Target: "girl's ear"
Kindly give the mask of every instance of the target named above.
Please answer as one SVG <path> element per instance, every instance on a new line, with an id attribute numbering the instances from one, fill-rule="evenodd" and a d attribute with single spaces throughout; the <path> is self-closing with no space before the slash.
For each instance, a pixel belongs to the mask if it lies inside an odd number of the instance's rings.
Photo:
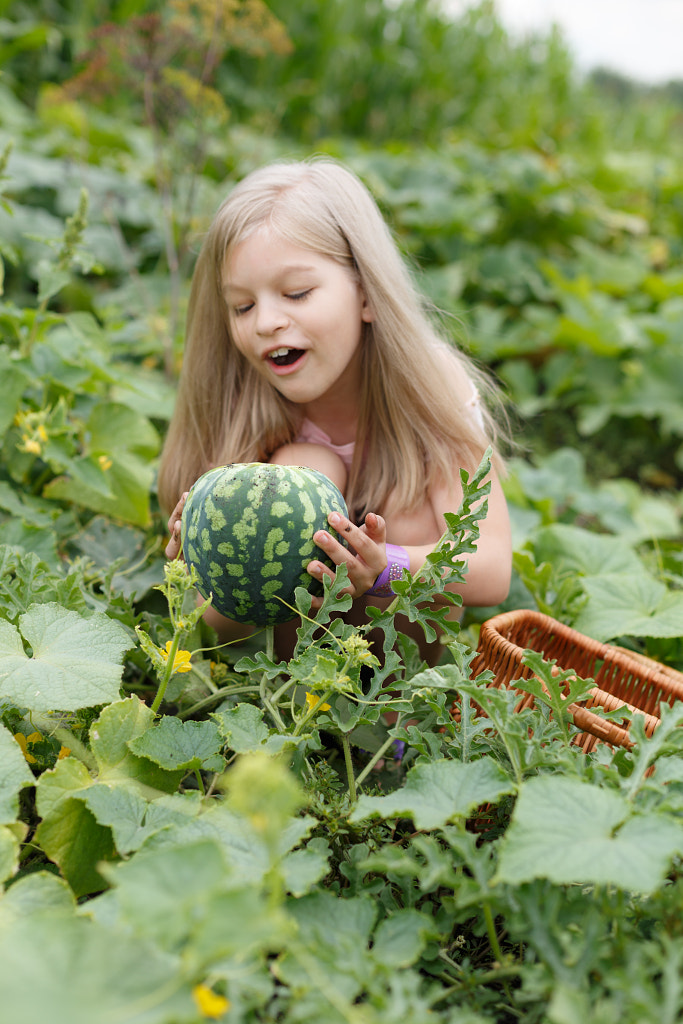
<path id="1" fill-rule="evenodd" d="M 368 323 L 373 322 L 375 318 L 373 310 L 363 290 L 361 288 L 361 297 L 362 301 L 361 312 L 361 320 Z"/>

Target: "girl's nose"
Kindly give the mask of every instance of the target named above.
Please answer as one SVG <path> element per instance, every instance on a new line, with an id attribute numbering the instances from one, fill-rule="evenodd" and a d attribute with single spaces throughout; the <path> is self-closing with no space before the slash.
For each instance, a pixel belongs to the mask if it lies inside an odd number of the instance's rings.
<path id="1" fill-rule="evenodd" d="M 256 321 L 256 330 L 259 335 L 267 336 L 271 335 L 279 330 L 283 330 L 287 326 L 289 321 L 286 312 L 278 302 L 271 300 L 267 300 L 258 302 Z"/>

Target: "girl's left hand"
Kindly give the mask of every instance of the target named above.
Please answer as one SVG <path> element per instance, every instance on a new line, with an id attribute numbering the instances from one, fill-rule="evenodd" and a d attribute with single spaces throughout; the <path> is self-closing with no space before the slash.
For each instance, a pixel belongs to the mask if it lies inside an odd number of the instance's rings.
<path id="1" fill-rule="evenodd" d="M 331 559 L 337 566 L 346 562 L 350 584 L 342 593 L 350 593 L 355 599 L 372 587 L 379 574 L 387 567 L 386 540 L 386 524 L 382 517 L 373 513 L 368 513 L 362 526 L 358 527 L 341 514 L 332 511 L 327 520 L 335 531 L 346 539 L 350 547 L 346 548 L 328 532 L 323 530 L 317 531 L 313 536 L 313 540 Z M 334 580 L 334 572 L 321 561 L 311 561 L 307 567 L 308 574 L 321 581 L 324 575 Z M 320 599 L 314 599 L 315 605 L 320 605 Z"/>

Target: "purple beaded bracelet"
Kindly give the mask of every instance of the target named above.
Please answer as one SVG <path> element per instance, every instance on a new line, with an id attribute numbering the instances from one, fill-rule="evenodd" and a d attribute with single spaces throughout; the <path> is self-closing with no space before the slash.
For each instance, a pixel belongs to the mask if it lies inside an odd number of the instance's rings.
<path id="1" fill-rule="evenodd" d="M 402 579 L 404 569 L 409 569 L 410 563 L 407 551 L 402 547 L 397 545 L 387 544 L 386 548 L 388 563 L 386 568 L 380 573 L 372 587 L 366 591 L 366 595 L 386 597 L 392 596 L 394 592 L 391 585 L 393 581 Z"/>

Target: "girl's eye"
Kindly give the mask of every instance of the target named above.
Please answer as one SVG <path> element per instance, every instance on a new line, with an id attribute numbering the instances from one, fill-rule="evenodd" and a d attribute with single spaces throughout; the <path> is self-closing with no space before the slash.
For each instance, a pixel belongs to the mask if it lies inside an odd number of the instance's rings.
<path id="1" fill-rule="evenodd" d="M 286 297 L 294 301 L 301 301 L 307 298 L 311 294 L 312 289 L 308 288 L 298 292 L 288 293 Z"/>
<path id="2" fill-rule="evenodd" d="M 246 313 L 251 309 L 253 304 L 248 303 L 237 306 L 233 306 L 232 311 L 233 315 L 238 316 L 244 315 Z"/>

